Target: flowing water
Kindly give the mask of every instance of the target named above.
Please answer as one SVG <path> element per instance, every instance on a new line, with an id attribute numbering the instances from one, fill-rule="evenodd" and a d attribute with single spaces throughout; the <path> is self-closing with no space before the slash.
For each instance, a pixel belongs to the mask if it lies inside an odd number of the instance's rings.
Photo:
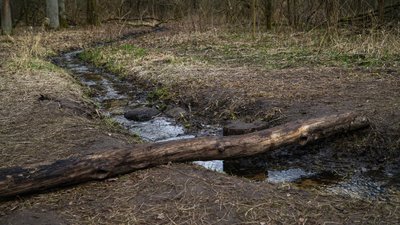
<path id="1" fill-rule="evenodd" d="M 161 115 L 145 122 L 138 122 L 126 119 L 122 114 L 128 109 L 148 104 L 146 100 L 147 92 L 137 85 L 121 80 L 115 75 L 107 72 L 92 65 L 86 63 L 79 59 L 79 55 L 83 50 L 79 50 L 63 54 L 53 60 L 58 65 L 70 71 L 76 79 L 94 91 L 93 100 L 98 104 L 101 111 L 130 131 L 131 133 L 136 134 L 146 141 L 151 142 L 159 142 L 171 140 L 194 138 L 201 136 L 222 135 L 222 129 L 217 126 L 204 125 L 202 130 L 195 133 L 191 133 L 186 130 L 183 125 L 177 123 L 174 119 Z M 362 168 L 353 172 L 348 176 L 330 170 L 312 169 L 301 167 L 306 163 L 314 163 L 325 155 L 318 156 L 318 155 L 307 155 L 305 157 L 296 157 L 278 156 L 283 164 L 275 162 L 271 163 L 266 160 L 260 162 L 265 165 L 261 170 L 245 175 L 251 179 L 278 184 L 290 183 L 300 188 L 311 189 L 317 189 L 324 192 L 340 194 L 360 198 L 369 198 L 384 197 L 386 193 L 394 190 L 397 191 L 399 187 L 399 182 L 400 170 L 398 165 L 393 165 L 386 168 L 373 169 Z M 200 162 L 194 162 L 194 163 L 215 171 L 224 172 L 224 162 L 220 160 Z"/>

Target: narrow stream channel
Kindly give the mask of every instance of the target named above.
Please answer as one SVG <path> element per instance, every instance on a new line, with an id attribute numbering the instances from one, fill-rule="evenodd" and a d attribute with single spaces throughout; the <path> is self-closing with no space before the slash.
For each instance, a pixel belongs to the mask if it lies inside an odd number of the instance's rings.
<path id="1" fill-rule="evenodd" d="M 147 92 L 137 85 L 121 80 L 115 75 L 107 72 L 90 64 L 84 62 L 79 58 L 79 54 L 84 50 L 79 50 L 61 54 L 60 56 L 53 58 L 53 62 L 59 66 L 71 72 L 76 79 L 94 91 L 93 100 L 98 104 L 101 111 L 130 131 L 131 133 L 139 135 L 144 140 L 150 142 L 158 142 L 172 140 L 193 138 L 203 136 L 222 135 L 222 129 L 217 126 L 205 125 L 203 129 L 195 133 L 191 133 L 186 130 L 183 125 L 178 123 L 173 119 L 161 114 L 148 121 L 140 122 L 129 120 L 124 117 L 124 113 L 127 108 L 133 108 L 147 105 L 148 103 L 146 98 Z M 355 171 L 352 171 L 350 176 L 339 175 L 331 170 L 317 170 L 313 171 L 302 167 L 300 161 L 304 163 L 313 163 L 317 160 L 326 157 L 324 152 L 314 155 L 309 155 L 290 157 L 283 150 L 283 156 L 277 156 L 277 158 L 281 157 L 287 161 L 283 164 L 274 162 L 261 161 L 266 165 L 267 169 L 251 175 L 250 179 L 278 184 L 290 183 L 300 188 L 311 189 L 317 189 L 322 192 L 331 193 L 361 198 L 384 198 L 393 191 L 398 191 L 400 180 L 399 165 L 393 165 L 383 168 L 361 168 Z M 219 160 L 204 162 L 193 162 L 206 168 L 220 172 L 224 172 L 224 162 Z M 333 166 L 339 166 L 340 162 L 336 162 Z"/>

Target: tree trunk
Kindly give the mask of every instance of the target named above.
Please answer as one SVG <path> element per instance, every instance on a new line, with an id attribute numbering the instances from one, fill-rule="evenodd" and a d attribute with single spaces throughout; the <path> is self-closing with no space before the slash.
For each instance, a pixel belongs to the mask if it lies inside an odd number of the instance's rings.
<path id="1" fill-rule="evenodd" d="M 59 18 L 59 13 L 58 0 L 46 0 L 46 12 L 47 16 L 49 19 L 49 27 L 53 29 L 58 29 L 60 25 Z"/>
<path id="2" fill-rule="evenodd" d="M 87 0 L 87 23 L 91 25 L 95 25 L 96 26 L 100 24 L 99 18 L 98 15 L 98 7 L 97 0 Z"/>
<path id="3" fill-rule="evenodd" d="M 292 26 L 293 24 L 291 8 L 291 1 L 289 0 L 287 0 L 287 8 L 288 18 L 288 22 L 289 26 Z"/>
<path id="4" fill-rule="evenodd" d="M 266 29 L 267 31 L 272 29 L 272 21 L 273 23 L 272 18 L 273 15 L 272 11 L 273 13 L 272 6 L 272 0 L 265 0 L 265 15 Z"/>
<path id="5" fill-rule="evenodd" d="M 334 31 L 336 31 L 339 19 L 339 0 L 327 0 L 326 3 L 326 12 L 328 29 Z"/>
<path id="6" fill-rule="evenodd" d="M 59 17 L 60 25 L 63 29 L 64 28 L 68 27 L 68 24 L 66 15 L 65 0 L 58 0 L 59 12 Z"/>
<path id="7" fill-rule="evenodd" d="M 257 5 L 257 0 L 252 0 L 252 35 L 254 39 L 256 35 L 257 26 L 256 28 L 257 24 L 256 26 L 257 18 L 257 8 L 256 3 Z"/>
<path id="8" fill-rule="evenodd" d="M 296 29 L 298 25 L 298 13 L 297 13 L 299 9 L 298 8 L 297 4 L 297 0 L 293 0 L 292 14 L 293 18 L 293 24 Z"/>
<path id="9" fill-rule="evenodd" d="M 378 13 L 379 21 L 380 25 L 383 25 L 385 20 L 385 0 L 378 0 Z"/>
<path id="10" fill-rule="evenodd" d="M 80 183 L 92 180 L 99 180 L 170 162 L 179 162 L 199 160 L 225 159 L 249 156 L 258 154 L 290 144 L 298 143 L 303 145 L 309 142 L 336 134 L 368 127 L 368 120 L 364 117 L 360 117 L 352 113 L 345 114 L 325 117 L 303 121 L 294 122 L 250 134 L 221 137 L 208 137 L 186 140 L 172 141 L 161 143 L 143 144 L 135 145 L 129 149 L 111 150 L 107 152 L 75 158 L 60 160 L 47 164 L 36 165 L 25 167 L 17 167 L 0 169 L 0 198 L 13 196 L 52 188 Z"/>
<path id="11" fill-rule="evenodd" d="M 3 0 L 2 3 L 1 22 L 2 33 L 6 35 L 10 35 L 12 32 L 12 20 L 11 11 L 10 0 Z"/>

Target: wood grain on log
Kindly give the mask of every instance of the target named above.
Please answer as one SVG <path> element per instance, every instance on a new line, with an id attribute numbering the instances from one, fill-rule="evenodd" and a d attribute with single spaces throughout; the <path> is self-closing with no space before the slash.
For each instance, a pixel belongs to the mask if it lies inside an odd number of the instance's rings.
<path id="1" fill-rule="evenodd" d="M 199 160 L 224 159 L 255 155 L 290 144 L 298 143 L 303 145 L 309 142 L 336 134 L 368 127 L 368 120 L 353 113 L 345 113 L 345 114 L 323 117 L 315 119 L 294 122 L 250 134 L 222 137 L 207 137 L 185 140 L 172 141 L 161 143 L 139 144 L 127 149 L 112 150 L 103 153 L 74 158 L 69 158 L 38 166 L 15 167 L 0 169 L 0 197 L 9 197 L 21 194 L 45 190 L 52 188 L 80 183 L 92 180 L 99 180 L 170 162 L 179 162 Z"/>

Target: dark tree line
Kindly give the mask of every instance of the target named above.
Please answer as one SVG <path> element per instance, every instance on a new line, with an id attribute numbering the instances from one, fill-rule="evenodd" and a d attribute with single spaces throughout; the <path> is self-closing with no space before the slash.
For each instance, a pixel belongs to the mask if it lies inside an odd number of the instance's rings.
<path id="1" fill-rule="evenodd" d="M 336 27 L 340 24 L 360 24 L 366 26 L 370 26 L 374 24 L 390 24 L 399 21 L 400 9 L 400 0 L 45 0 L 1 0 L 1 25 L 3 33 L 10 34 L 14 25 L 40 26 L 44 23 L 53 29 L 70 25 L 85 24 L 97 25 L 104 21 L 112 19 L 130 20 L 147 19 L 151 18 L 163 21 L 173 20 L 190 24 L 197 29 L 206 29 L 211 26 L 251 26 L 255 30 L 269 30 L 276 26 L 291 26 L 297 28 L 306 28 L 318 26 Z"/>

